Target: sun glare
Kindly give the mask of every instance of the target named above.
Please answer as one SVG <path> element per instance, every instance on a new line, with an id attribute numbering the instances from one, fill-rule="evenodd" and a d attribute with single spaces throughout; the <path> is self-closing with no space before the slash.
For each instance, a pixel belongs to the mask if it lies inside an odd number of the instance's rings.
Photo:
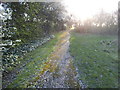
<path id="1" fill-rule="evenodd" d="M 91 17 L 95 14 L 97 13 L 102 9 L 107 12 L 112 12 L 116 10 L 117 10 L 118 6 L 118 1 L 120 0 L 63 0 L 66 7 L 66 9 L 69 13 L 73 15 L 78 19 L 84 20 Z"/>

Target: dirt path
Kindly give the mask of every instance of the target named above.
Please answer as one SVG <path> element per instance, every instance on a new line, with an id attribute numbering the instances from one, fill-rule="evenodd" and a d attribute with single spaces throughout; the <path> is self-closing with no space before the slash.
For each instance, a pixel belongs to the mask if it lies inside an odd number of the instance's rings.
<path id="1" fill-rule="evenodd" d="M 39 87 L 48 88 L 72 88 L 76 87 L 78 88 L 81 86 L 78 83 L 77 74 L 72 62 L 72 58 L 69 53 L 69 44 L 70 44 L 69 40 L 70 36 L 69 31 L 65 31 L 63 34 L 62 36 L 61 34 L 61 39 L 55 47 L 56 48 L 54 52 L 53 52 L 49 58 L 50 58 L 48 63 L 46 63 L 46 65 L 43 70 L 43 74 L 39 76 L 39 78 L 32 87 L 34 87 L 41 88 Z"/>

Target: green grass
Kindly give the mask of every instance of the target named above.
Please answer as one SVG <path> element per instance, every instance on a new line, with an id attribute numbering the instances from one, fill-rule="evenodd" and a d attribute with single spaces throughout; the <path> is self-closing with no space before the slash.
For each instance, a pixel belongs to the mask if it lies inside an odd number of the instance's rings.
<path id="1" fill-rule="evenodd" d="M 88 34 L 81 34 L 73 32 L 71 33 L 70 44 L 70 52 L 72 57 L 73 55 L 74 59 L 74 64 L 78 67 L 79 71 L 79 79 L 83 81 L 89 88 L 111 88 L 118 87 L 118 62 L 117 45 L 117 37 L 115 36 L 107 36 L 109 35 L 104 36 Z M 104 41 L 106 43 L 100 43 Z M 113 43 L 110 43 L 111 41 Z M 108 45 L 109 42 L 110 44 Z"/>
<path id="2" fill-rule="evenodd" d="M 56 34 L 54 39 L 51 40 L 45 44 L 39 47 L 33 51 L 27 54 L 26 55 L 22 60 L 23 62 L 23 60 L 25 61 L 29 61 L 17 75 L 16 79 L 9 85 L 8 86 L 7 88 L 21 88 L 19 87 L 23 88 L 26 88 L 27 84 L 38 75 L 39 75 L 39 74 L 41 70 L 44 65 L 44 64 L 47 60 L 47 56 L 48 58 L 49 56 L 54 49 L 55 44 L 56 44 L 59 39 L 59 37 L 61 34 L 62 33 L 57 33 L 59 34 Z M 23 64 L 22 62 L 21 64 Z"/>

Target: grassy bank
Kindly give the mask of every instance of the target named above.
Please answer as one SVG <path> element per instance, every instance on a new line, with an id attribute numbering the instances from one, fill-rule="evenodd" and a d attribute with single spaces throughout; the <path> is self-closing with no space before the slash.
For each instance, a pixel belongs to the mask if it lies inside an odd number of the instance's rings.
<path id="1" fill-rule="evenodd" d="M 26 88 L 27 86 L 28 83 L 29 85 L 29 81 L 30 81 L 34 78 L 38 76 L 42 69 L 43 66 L 44 68 L 44 64 L 47 60 L 47 56 L 48 58 L 49 56 L 54 49 L 54 47 L 58 41 L 62 32 L 61 32 L 57 34 L 56 34 L 54 39 L 53 39 L 41 46 L 34 50 L 34 51 L 28 53 L 28 55 L 27 53 L 23 59 L 24 61 L 28 61 L 28 62 L 18 73 L 14 81 L 9 85 L 8 86 L 7 88 L 20 88 L 20 87 L 22 88 Z M 21 64 L 23 64 L 22 62 Z"/>
<path id="2" fill-rule="evenodd" d="M 79 75 L 80 73 L 79 79 L 83 81 L 88 87 L 93 88 L 109 88 L 118 87 L 118 62 L 117 45 L 117 37 L 115 36 L 104 36 L 88 34 L 81 34 L 73 32 L 71 33 L 70 46 L 70 52 L 72 57 L 73 55 L 74 59 L 74 63 L 77 67 L 79 70 Z"/>

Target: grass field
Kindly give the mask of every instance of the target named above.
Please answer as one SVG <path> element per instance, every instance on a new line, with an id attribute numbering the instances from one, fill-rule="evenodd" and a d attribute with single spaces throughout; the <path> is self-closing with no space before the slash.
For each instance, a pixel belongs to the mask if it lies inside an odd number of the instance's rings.
<path id="1" fill-rule="evenodd" d="M 83 81 L 83 83 L 87 85 L 90 88 L 111 88 L 118 87 L 118 62 L 117 45 L 117 36 L 107 36 L 109 35 L 104 36 L 88 34 L 81 34 L 73 32 L 71 32 L 70 45 L 70 52 L 74 59 L 74 63 L 77 67 L 79 71 L 79 79 Z"/>
<path id="2" fill-rule="evenodd" d="M 57 33 L 59 34 L 56 34 L 54 39 L 51 40 L 43 45 L 39 47 L 33 51 L 27 54 L 26 55 L 23 59 L 24 61 L 28 61 L 28 63 L 24 66 L 22 70 L 19 71 L 17 75 L 15 80 L 9 85 L 8 86 L 7 88 L 21 88 L 19 87 L 23 88 L 25 88 L 28 86 L 26 85 L 30 83 L 28 82 L 32 80 L 36 77 L 38 77 L 38 76 L 41 71 L 42 67 L 43 67 L 45 62 L 47 62 L 47 57 L 49 57 L 49 56 L 54 49 L 54 47 L 59 39 L 61 34 L 62 33 Z M 23 64 L 22 62 L 21 65 Z"/>

